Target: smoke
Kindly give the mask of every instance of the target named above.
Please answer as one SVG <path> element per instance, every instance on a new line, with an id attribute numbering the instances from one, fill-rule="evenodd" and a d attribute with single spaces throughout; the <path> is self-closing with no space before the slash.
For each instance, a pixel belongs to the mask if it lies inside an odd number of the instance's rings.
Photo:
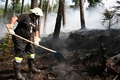
<path id="1" fill-rule="evenodd" d="M 105 29 L 105 27 L 101 25 L 102 17 L 103 15 L 102 14 L 103 10 L 99 7 L 96 6 L 94 9 L 86 10 L 85 11 L 85 16 L 86 28 L 89 29 Z"/>
<path id="2" fill-rule="evenodd" d="M 86 2 L 84 7 L 84 11 L 85 15 L 84 14 L 85 20 L 85 24 L 87 29 L 106 29 L 106 27 L 102 25 L 101 26 L 101 21 L 103 17 L 102 17 L 103 15 L 102 14 L 105 8 L 111 8 L 111 6 L 115 5 L 116 1 L 117 0 L 103 0 L 102 3 L 104 3 L 100 6 L 97 6 L 93 8 L 89 9 L 87 9 L 88 5 L 88 3 Z M 62 22 L 61 25 L 62 25 L 61 28 L 61 32 L 68 32 L 80 29 L 81 28 L 80 23 L 80 9 L 76 9 L 76 10 L 70 8 L 66 8 L 66 13 L 65 11 L 66 15 L 66 24 L 63 28 Z M 49 13 L 48 16 L 46 28 L 46 33 L 47 35 L 53 33 L 55 28 L 55 26 L 57 15 L 56 13 Z M 0 25 L 2 28 L 0 29 L 2 29 L 0 33 L 1 33 L 0 37 L 3 36 L 6 31 L 5 26 L 5 24 L 3 22 L 7 21 L 3 19 L 0 21 Z M 44 23 L 44 17 L 42 17 L 41 27 L 40 34 L 43 35 L 44 33 L 43 29 Z"/>
<path id="3" fill-rule="evenodd" d="M 101 4 L 96 6 L 97 7 L 94 7 L 90 9 L 86 8 L 88 7 L 88 3 L 86 1 L 84 8 L 84 13 L 86 28 L 89 29 L 106 29 L 106 27 L 102 25 L 101 20 L 102 22 L 103 17 L 102 12 L 103 14 L 104 9 L 109 8 L 111 8 L 114 4 L 115 6 L 116 0 L 103 0 Z M 81 28 L 80 23 L 80 9 L 76 9 L 76 10 L 70 8 L 66 8 L 66 13 L 65 11 L 66 15 L 66 24 L 63 28 L 63 25 L 61 28 L 61 32 L 68 32 L 80 29 Z M 54 32 L 55 25 L 56 21 L 57 14 L 55 13 L 50 13 L 48 16 L 47 24 L 46 29 L 46 34 L 50 34 Z M 43 34 L 43 25 L 41 28 L 41 34 Z M 42 26 L 44 22 L 44 21 L 43 19 L 42 22 Z M 62 23 L 61 24 L 62 26 Z"/>
<path id="4" fill-rule="evenodd" d="M 102 0 L 102 3 L 106 4 L 103 6 L 106 8 L 111 8 L 113 6 L 117 6 L 116 1 L 120 1 L 118 0 Z"/>
<path id="5" fill-rule="evenodd" d="M 6 18 L 2 19 L 4 18 L 0 19 L 0 30 L 1 28 L 0 33 L 0 38 L 4 37 L 5 35 L 6 32 L 7 34 L 7 28 L 6 30 L 5 24 L 7 24 L 8 20 Z"/>

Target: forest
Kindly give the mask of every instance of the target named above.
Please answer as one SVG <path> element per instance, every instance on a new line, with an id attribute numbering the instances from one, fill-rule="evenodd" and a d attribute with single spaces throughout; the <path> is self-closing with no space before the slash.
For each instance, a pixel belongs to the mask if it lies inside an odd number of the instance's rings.
<path id="1" fill-rule="evenodd" d="M 26 80 L 120 80 L 120 65 L 119 63 L 120 57 L 119 53 L 120 53 L 119 47 L 120 49 L 120 35 L 119 37 L 120 31 L 119 22 L 120 12 L 119 7 L 120 9 L 120 1 L 116 0 L 114 5 L 109 7 L 109 8 L 104 7 L 105 5 L 104 0 L 70 0 L 74 3 L 72 4 L 68 4 L 67 0 L 29 0 L 29 3 L 24 4 L 26 0 L 0 0 L 1 3 L 5 3 L 4 7 L 0 7 L 0 24 L 2 28 L 7 24 L 12 17 L 18 15 L 23 14 L 30 13 L 30 9 L 37 7 L 41 8 L 44 14 L 42 18 L 41 16 L 37 21 L 38 21 L 39 32 L 41 39 L 41 41 L 38 46 L 35 46 L 36 58 L 36 67 L 40 69 L 41 73 L 30 74 L 28 71 L 28 65 L 26 64 L 27 60 L 27 56 L 25 56 L 23 61 L 22 64 L 22 70 L 21 72 L 23 76 L 24 76 Z M 3 29 L 4 31 L 1 30 L 2 34 L 3 34 L 0 40 L 0 80 L 16 80 L 14 74 L 13 64 L 14 54 L 15 56 L 13 41 L 12 43 L 11 35 L 7 32 L 8 31 Z M 70 11 L 72 11 L 72 15 L 69 15 Z M 96 21 L 93 24 L 92 20 Z M 96 19 L 100 17 L 100 18 L 101 19 L 97 20 Z M 67 31 L 63 29 L 68 28 Z M 94 13 L 98 13 L 99 15 L 94 14 Z M 47 32 L 51 31 L 49 34 Z M 86 8 L 86 4 L 87 2 L 87 6 Z M 70 20 L 67 19 L 69 18 Z M 53 29 L 52 31 L 50 30 Z"/>

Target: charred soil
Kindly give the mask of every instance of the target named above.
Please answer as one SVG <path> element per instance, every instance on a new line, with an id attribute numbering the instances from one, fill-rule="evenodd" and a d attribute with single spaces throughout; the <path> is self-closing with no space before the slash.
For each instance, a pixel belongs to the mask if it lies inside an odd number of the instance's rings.
<path id="1" fill-rule="evenodd" d="M 41 48 L 37 47 L 35 47 L 36 49 L 36 58 L 35 62 L 36 64 L 36 68 L 40 69 L 42 71 L 39 73 L 29 73 L 28 69 L 27 60 L 27 56 L 25 55 L 24 59 L 22 62 L 21 72 L 22 74 L 26 79 L 27 80 L 113 80 L 117 74 L 119 76 L 114 80 L 120 80 L 119 74 L 119 70 L 115 70 L 110 68 L 109 69 L 108 71 L 105 71 L 106 67 L 106 61 L 108 58 L 120 53 L 120 30 L 116 29 L 118 30 L 78 30 L 73 32 L 67 33 L 63 33 L 60 35 L 60 39 L 56 41 L 54 40 L 52 40 L 52 36 L 51 35 L 47 37 L 43 37 L 41 43 L 40 41 L 40 45 L 42 45 L 48 48 L 55 50 L 59 52 L 63 55 L 66 60 L 66 62 L 58 62 L 53 53 L 45 50 Z M 13 62 L 14 56 L 10 56 L 9 58 L 1 59 L 0 60 L 0 80 L 16 80 L 14 75 Z M 117 69 L 119 69 L 119 65 L 118 63 L 117 65 L 113 67 L 118 67 Z"/>

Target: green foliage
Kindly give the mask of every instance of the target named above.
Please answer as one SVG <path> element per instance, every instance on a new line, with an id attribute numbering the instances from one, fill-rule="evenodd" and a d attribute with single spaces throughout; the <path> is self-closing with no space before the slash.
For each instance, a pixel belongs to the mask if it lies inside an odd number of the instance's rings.
<path id="1" fill-rule="evenodd" d="M 30 12 L 30 8 L 31 8 L 29 3 L 27 3 L 24 7 L 24 11 L 25 13 L 29 13 Z"/>
<path id="2" fill-rule="evenodd" d="M 110 11 L 107 9 L 105 9 L 104 14 L 103 12 L 104 18 L 105 20 L 109 20 L 109 19 L 113 18 L 114 14 L 114 11 Z"/>
<path id="3" fill-rule="evenodd" d="M 79 0 L 73 0 L 71 1 L 75 3 L 76 4 L 69 7 L 74 8 L 76 9 L 78 6 L 79 8 Z"/>
<path id="4" fill-rule="evenodd" d="M 11 2 L 11 4 L 9 4 L 7 9 L 7 13 L 6 17 L 10 17 L 13 16 L 13 6 L 14 2 Z M 15 13 L 20 14 L 21 12 L 21 5 L 20 0 L 16 0 L 15 5 Z M 12 0 L 12 1 L 13 1 L 14 0 Z"/>
<path id="5" fill-rule="evenodd" d="M 115 25 L 117 21 L 117 17 L 115 17 L 115 10 L 111 10 L 111 11 L 107 9 L 106 8 L 103 14 L 103 18 L 104 16 L 102 23 L 104 25 L 108 27 L 109 30 L 111 27 L 111 26 Z M 115 21 L 115 19 L 116 19 L 116 20 Z"/>
<path id="6" fill-rule="evenodd" d="M 13 55 L 13 45 L 12 41 L 11 36 L 8 35 L 10 34 L 5 34 L 5 37 L 2 38 L 0 44 L 0 52 L 2 52 L 1 56 L 0 54 L 0 59 L 4 58 L 8 58 L 9 56 Z"/>
<path id="7" fill-rule="evenodd" d="M 11 5 L 10 4 L 7 10 L 7 16 L 9 17 L 13 15 L 13 6 Z M 22 7 L 21 3 L 18 3 L 16 6 L 15 10 L 16 14 L 20 14 L 21 12 L 21 5 Z M 25 6 L 24 4 L 24 9 L 23 13 L 29 13 L 30 11 L 30 4 L 28 2 Z"/>
<path id="8" fill-rule="evenodd" d="M 20 0 L 16 0 L 16 2 L 11 1 L 13 2 L 10 4 L 12 4 L 11 8 L 13 11 L 13 7 L 15 7 L 15 11 L 16 13 L 20 13 L 21 11 L 21 5 Z M 13 6 L 14 5 L 16 6 Z"/>
<path id="9" fill-rule="evenodd" d="M 89 7 L 93 7 L 94 6 L 98 4 L 96 3 L 99 3 L 103 0 L 88 0 L 89 6 Z"/>
<path id="10" fill-rule="evenodd" d="M 0 19 L 3 15 L 3 9 L 1 7 L 0 12 Z"/>
<path id="11" fill-rule="evenodd" d="M 44 0 L 42 8 L 43 12 L 45 12 L 47 7 L 47 0 Z"/>
<path id="12" fill-rule="evenodd" d="M 16 4 L 15 11 L 16 13 L 20 13 L 21 11 L 21 5 L 20 0 L 16 0 Z"/>
<path id="13" fill-rule="evenodd" d="M 10 2 L 12 3 L 8 5 L 7 9 L 7 13 L 6 17 L 9 18 L 11 18 L 13 15 L 13 2 L 14 4 L 13 0 Z M 21 5 L 20 0 L 16 0 L 15 5 L 15 12 L 16 14 L 20 14 L 21 13 L 21 9 L 22 3 Z M 23 13 L 29 13 L 30 11 L 30 7 L 31 9 L 30 5 L 31 6 L 28 2 L 25 6 L 24 4 L 24 9 Z M 46 11 L 47 3 L 48 0 L 44 0 L 43 5 L 43 9 L 42 9 L 44 13 Z M 56 4 L 54 4 L 53 9 L 54 12 L 57 12 L 58 4 L 59 0 L 56 0 Z M 1 8 L 0 11 L 0 18 L 3 16 L 4 8 Z M 49 10 L 50 12 L 51 7 L 50 5 Z"/>

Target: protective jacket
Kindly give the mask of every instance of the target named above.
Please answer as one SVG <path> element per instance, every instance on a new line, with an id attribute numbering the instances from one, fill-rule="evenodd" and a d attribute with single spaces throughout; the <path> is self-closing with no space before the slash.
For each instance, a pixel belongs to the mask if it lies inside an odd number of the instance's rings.
<path id="1" fill-rule="evenodd" d="M 37 24 L 36 20 L 32 19 L 31 18 L 31 14 L 24 14 L 16 17 L 18 17 L 17 23 L 18 21 L 18 24 L 16 28 L 15 27 L 15 32 L 16 34 L 21 36 L 22 37 L 29 39 L 31 37 L 31 33 L 34 33 L 37 29 Z"/>

